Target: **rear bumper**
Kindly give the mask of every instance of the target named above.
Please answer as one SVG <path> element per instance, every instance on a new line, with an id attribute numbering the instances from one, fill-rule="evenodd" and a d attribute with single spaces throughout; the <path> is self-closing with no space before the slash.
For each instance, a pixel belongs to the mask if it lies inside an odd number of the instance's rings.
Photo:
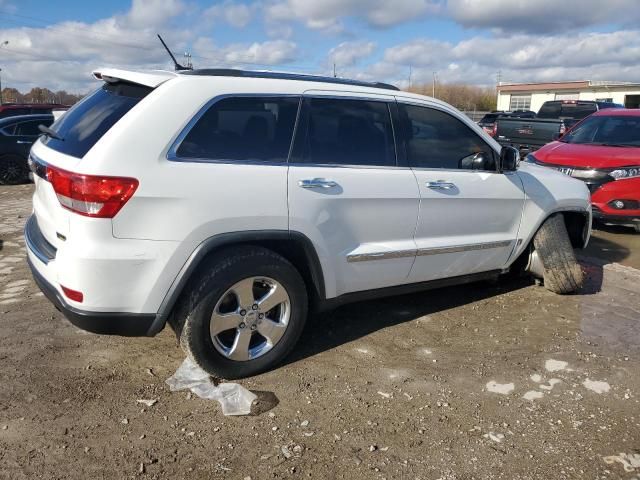
<path id="1" fill-rule="evenodd" d="M 156 317 L 154 314 L 149 314 L 93 312 L 78 309 L 69 305 L 55 287 L 44 278 L 33 265 L 32 261 L 28 256 L 27 261 L 31 270 L 34 280 L 43 293 L 70 322 L 77 327 L 90 332 L 100 334 L 127 336 L 147 336 Z"/>

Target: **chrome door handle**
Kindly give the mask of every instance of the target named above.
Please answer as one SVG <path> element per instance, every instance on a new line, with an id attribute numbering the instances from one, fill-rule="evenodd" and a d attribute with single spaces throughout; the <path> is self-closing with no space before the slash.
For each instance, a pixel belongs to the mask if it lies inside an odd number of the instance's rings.
<path id="1" fill-rule="evenodd" d="M 31 144 L 34 142 L 30 141 L 18 140 L 15 142 L 18 144 Z"/>
<path id="2" fill-rule="evenodd" d="M 438 181 L 428 182 L 427 181 L 426 186 L 431 189 L 438 190 L 449 190 L 455 188 L 455 184 L 453 183 L 442 180 L 436 180 Z"/>
<path id="3" fill-rule="evenodd" d="M 298 180 L 298 185 L 302 188 L 308 189 L 321 188 L 327 189 L 328 188 L 336 187 L 338 184 L 331 180 L 327 180 L 323 178 L 315 178 L 311 179 Z"/>

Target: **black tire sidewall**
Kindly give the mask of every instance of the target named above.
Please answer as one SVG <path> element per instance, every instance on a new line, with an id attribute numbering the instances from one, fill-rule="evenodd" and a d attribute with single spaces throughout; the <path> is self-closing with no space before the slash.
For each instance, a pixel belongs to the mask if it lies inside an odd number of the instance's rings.
<path id="1" fill-rule="evenodd" d="M 0 184 L 7 185 L 15 185 L 26 182 L 28 178 L 28 165 L 26 160 L 18 156 L 10 154 L 0 158 Z M 17 177 L 8 179 L 4 178 L 9 167 L 9 163 L 12 163 L 16 165 L 19 173 Z"/>
<path id="2" fill-rule="evenodd" d="M 219 377 L 231 379 L 254 375 L 275 366 L 284 359 L 294 346 L 303 330 L 307 313 L 307 296 L 302 277 L 290 263 L 276 254 L 264 249 L 248 250 L 243 249 L 233 253 L 218 264 L 214 261 L 211 269 L 206 269 L 194 284 L 190 293 L 190 306 L 181 337 L 181 343 L 195 362 L 206 371 Z M 270 351 L 256 359 L 242 362 L 228 359 L 216 350 L 211 339 L 209 330 L 211 314 L 220 297 L 235 283 L 252 276 L 264 276 L 276 280 L 287 290 L 291 304 L 291 309 L 288 327 L 280 340 Z"/>

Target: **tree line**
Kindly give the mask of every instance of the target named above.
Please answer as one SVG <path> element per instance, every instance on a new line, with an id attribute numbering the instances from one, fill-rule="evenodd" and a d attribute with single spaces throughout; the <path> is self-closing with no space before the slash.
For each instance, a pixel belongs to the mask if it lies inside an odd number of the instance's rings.
<path id="1" fill-rule="evenodd" d="M 495 88 L 484 87 L 462 84 L 455 84 L 435 83 L 435 98 L 439 99 L 452 105 L 460 110 L 469 111 L 488 111 L 495 110 L 497 101 Z M 410 92 L 430 96 L 434 96 L 434 86 L 431 82 L 423 84 L 413 85 L 407 89 Z"/>
<path id="2" fill-rule="evenodd" d="M 28 93 L 22 93 L 14 88 L 6 88 L 2 89 L 2 103 L 53 103 L 67 105 L 72 105 L 79 101 L 84 95 L 68 93 L 66 90 L 52 91 L 46 88 L 34 87 Z"/>

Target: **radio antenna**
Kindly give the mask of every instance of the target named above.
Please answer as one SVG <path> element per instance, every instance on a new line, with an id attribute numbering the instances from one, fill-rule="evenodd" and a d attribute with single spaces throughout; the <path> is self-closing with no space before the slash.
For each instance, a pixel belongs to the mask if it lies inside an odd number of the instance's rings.
<path id="1" fill-rule="evenodd" d="M 184 66 L 178 63 L 175 57 L 170 50 L 160 35 L 161 34 L 157 34 L 158 37 L 163 46 L 169 55 L 174 65 L 175 72 L 176 71 L 180 71 L 191 70 L 194 69 L 190 66 Z"/>

